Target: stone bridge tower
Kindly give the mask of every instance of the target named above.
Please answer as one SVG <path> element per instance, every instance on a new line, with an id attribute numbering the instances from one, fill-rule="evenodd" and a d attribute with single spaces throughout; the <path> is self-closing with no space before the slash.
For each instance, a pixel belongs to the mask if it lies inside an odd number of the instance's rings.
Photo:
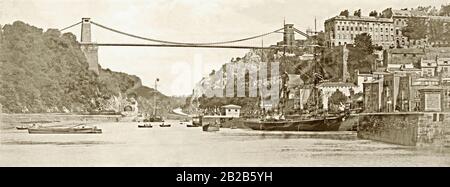
<path id="1" fill-rule="evenodd" d="M 96 44 L 92 42 L 91 37 L 91 23 L 90 18 L 82 18 L 81 35 L 81 49 L 83 52 L 86 58 L 89 65 L 89 69 L 98 75 L 99 74 L 98 53 L 98 47 Z"/>
<path id="2" fill-rule="evenodd" d="M 295 46 L 295 40 L 294 25 L 292 24 L 284 24 L 284 28 L 283 39 L 285 45 L 289 47 Z"/>

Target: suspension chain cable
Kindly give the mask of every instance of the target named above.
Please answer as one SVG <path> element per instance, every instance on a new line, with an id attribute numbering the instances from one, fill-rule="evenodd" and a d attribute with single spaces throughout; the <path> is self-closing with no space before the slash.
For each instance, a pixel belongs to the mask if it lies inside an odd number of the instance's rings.
<path id="1" fill-rule="evenodd" d="M 70 26 L 64 28 L 59 31 L 61 32 L 65 30 L 69 29 L 82 23 L 81 21 L 79 22 L 74 24 Z"/>
<path id="2" fill-rule="evenodd" d="M 131 37 L 149 41 L 154 42 L 168 44 L 175 44 L 190 45 L 195 46 L 210 45 L 214 45 L 227 44 L 245 41 L 261 37 L 283 30 L 283 28 L 279 29 L 278 29 L 274 31 L 259 35 L 241 39 L 228 41 L 215 42 L 205 43 L 190 43 L 178 42 L 161 40 L 143 37 L 127 33 L 99 24 L 95 22 L 91 21 L 91 23 L 97 26 L 107 30 Z"/>

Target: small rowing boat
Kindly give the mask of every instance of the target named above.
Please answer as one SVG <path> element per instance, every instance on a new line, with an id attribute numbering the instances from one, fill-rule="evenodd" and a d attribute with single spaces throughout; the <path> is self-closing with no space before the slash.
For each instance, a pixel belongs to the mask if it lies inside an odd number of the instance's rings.
<path id="1" fill-rule="evenodd" d="M 138 125 L 138 128 L 150 128 L 154 127 L 150 124 L 144 124 L 142 125 Z"/>

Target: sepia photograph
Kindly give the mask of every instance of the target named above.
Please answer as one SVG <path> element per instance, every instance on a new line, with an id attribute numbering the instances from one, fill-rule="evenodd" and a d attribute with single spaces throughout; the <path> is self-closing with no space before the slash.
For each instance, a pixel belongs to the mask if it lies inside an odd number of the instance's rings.
<path id="1" fill-rule="evenodd" d="M 450 167 L 450 4 L 448 0 L 147 0 L 0 0 L 0 167 L 294 167 Z M 225 168 L 223 175 L 195 174 L 184 171 L 170 177 L 175 181 L 195 181 L 205 183 L 223 178 L 231 179 Z M 265 182 L 275 180 L 277 176 L 268 170 L 254 173 L 234 173 L 233 180 L 242 175 L 245 179 Z"/>

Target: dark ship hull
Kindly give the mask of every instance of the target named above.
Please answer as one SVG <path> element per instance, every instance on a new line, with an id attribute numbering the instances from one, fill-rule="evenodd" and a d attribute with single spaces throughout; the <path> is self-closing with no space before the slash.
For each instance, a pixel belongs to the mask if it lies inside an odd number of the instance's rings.
<path id="1" fill-rule="evenodd" d="M 343 115 L 339 117 L 334 117 L 310 119 L 296 120 L 271 121 L 244 121 L 244 125 L 254 130 L 277 131 L 338 131 L 342 121 Z"/>

